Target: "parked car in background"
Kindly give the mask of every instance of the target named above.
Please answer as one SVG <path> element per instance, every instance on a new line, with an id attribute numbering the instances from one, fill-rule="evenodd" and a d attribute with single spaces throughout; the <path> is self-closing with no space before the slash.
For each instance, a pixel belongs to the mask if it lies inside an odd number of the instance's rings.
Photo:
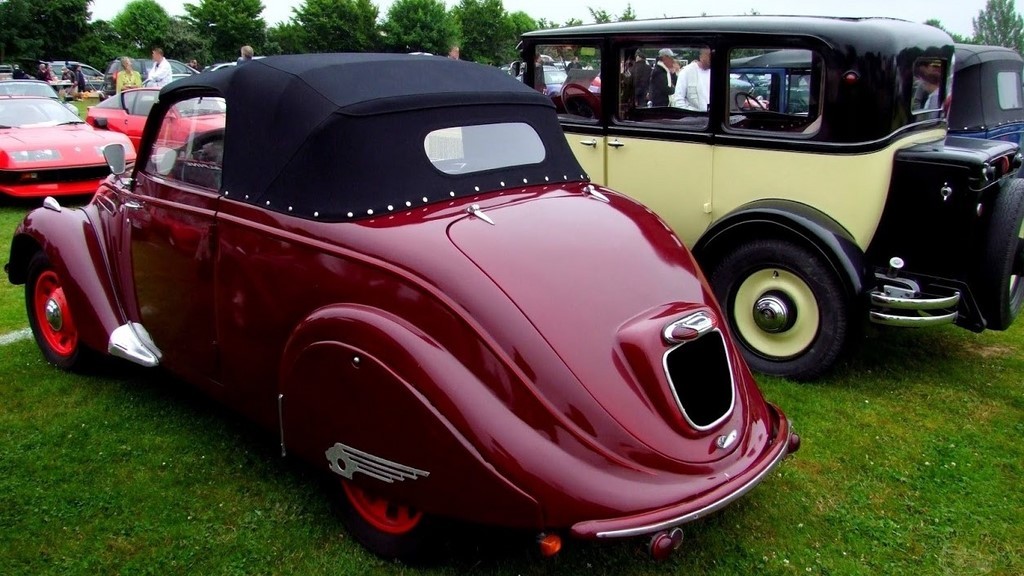
<path id="1" fill-rule="evenodd" d="M 237 65 L 237 61 L 238 60 L 234 61 L 215 63 L 207 66 L 202 69 L 203 73 L 215 71 L 223 68 L 232 67 Z M 254 56 L 252 60 L 256 60 L 264 58 L 264 56 Z M 430 55 L 426 53 L 415 53 L 417 54 L 424 55 Z"/>
<path id="2" fill-rule="evenodd" d="M 108 97 L 116 93 L 116 75 L 122 68 L 120 60 L 121 59 L 117 58 L 109 62 L 104 75 L 103 86 L 104 95 Z M 133 69 L 139 72 L 144 82 L 148 79 L 149 73 L 153 65 L 152 58 L 132 58 Z M 172 71 L 172 75 L 177 78 L 190 75 L 199 74 L 199 71 L 193 69 L 184 63 L 168 58 Z"/>
<path id="3" fill-rule="evenodd" d="M 103 88 L 104 77 L 104 73 L 87 64 L 72 60 L 55 60 L 48 63 L 53 71 L 57 78 L 61 78 L 65 68 L 74 65 L 79 65 L 86 79 L 87 91 L 102 92 Z"/>
<path id="4" fill-rule="evenodd" d="M 13 78 L 14 67 L 9 64 L 0 64 L 0 80 L 7 80 Z"/>
<path id="5" fill-rule="evenodd" d="M 1008 141 L 1020 145 L 1024 145 L 1024 91 L 1022 87 L 1022 71 L 1024 60 L 1015 50 L 997 46 L 957 44 L 952 98 L 949 113 L 949 135 Z M 1024 171 L 1017 174 L 1024 175 Z"/>
<path id="6" fill-rule="evenodd" d="M 975 331 L 1008 329 L 1024 304 L 1021 226 L 1024 215 L 1024 188 L 1015 176 L 1022 163 L 1017 142 L 948 137 L 944 103 L 950 90 L 955 49 L 951 37 L 934 27 L 891 19 L 749 16 L 669 19 L 590 25 L 524 33 L 520 49 L 528 78 L 533 78 L 535 54 L 557 51 L 598 54 L 603 89 L 596 104 L 599 114 L 578 114 L 568 107 L 559 115 L 569 143 L 591 179 L 635 197 L 661 216 L 694 252 L 725 310 L 750 366 L 762 372 L 806 380 L 817 378 L 833 365 L 863 321 L 892 326 L 928 326 L 951 323 Z M 709 109 L 637 106 L 619 64 L 637 53 L 654 54 L 667 47 L 680 60 L 693 61 L 703 49 L 712 49 Z M 1020 93 L 1019 76 L 1004 78 L 1012 99 Z"/>
<path id="7" fill-rule="evenodd" d="M 107 130 L 123 133 L 130 139 L 135 150 L 138 151 L 143 129 L 150 110 L 157 99 L 159 92 L 158 88 L 137 88 L 123 91 L 110 97 L 96 105 L 89 107 L 86 117 L 86 122 L 98 129 Z"/>
<path id="8" fill-rule="evenodd" d="M 36 197 L 91 194 L 109 172 L 101 152 L 109 144 L 131 145 L 125 135 L 94 130 L 61 103 L 50 97 L 0 97 L 0 194 L 17 197 Z M 128 160 L 134 160 L 134 150 L 129 150 Z"/>
<path id="9" fill-rule="evenodd" d="M 29 96 L 49 98 L 59 101 L 70 111 L 77 115 L 79 114 L 78 109 L 74 104 L 70 103 L 71 96 L 67 95 L 61 97 L 58 91 L 57 87 L 45 82 L 37 80 L 0 80 L 0 98 L 7 97 L 16 97 Z"/>
<path id="10" fill-rule="evenodd" d="M 170 83 L 180 79 L 189 77 L 192 74 L 172 74 Z M 155 87 L 152 79 L 147 78 L 147 79 L 143 81 L 142 87 L 146 88 Z"/>
<path id="11" fill-rule="evenodd" d="M 160 365 L 275 433 L 282 453 L 303 459 L 333 479 L 343 521 L 354 537 L 380 556 L 410 558 L 431 553 L 442 517 L 536 533 L 542 553 L 557 554 L 563 538 L 610 539 L 649 535 L 652 555 L 664 558 L 682 542 L 678 526 L 714 512 L 746 494 L 800 445 L 785 414 L 764 400 L 730 335 L 731 331 L 695 262 L 677 237 L 640 203 L 587 181 L 564 139 L 551 100 L 491 67 L 463 61 L 398 54 L 280 55 L 166 86 L 150 113 L 135 169 L 127 173 L 117 147 L 106 149 L 113 174 L 83 209 L 63 209 L 54 201 L 30 213 L 14 234 L 7 272 L 11 282 L 25 285 L 30 323 L 44 358 L 63 368 L 77 368 L 94 350 L 149 366 Z M 219 124 L 205 111 L 220 109 Z M 202 113 L 183 121 L 182 110 Z"/>

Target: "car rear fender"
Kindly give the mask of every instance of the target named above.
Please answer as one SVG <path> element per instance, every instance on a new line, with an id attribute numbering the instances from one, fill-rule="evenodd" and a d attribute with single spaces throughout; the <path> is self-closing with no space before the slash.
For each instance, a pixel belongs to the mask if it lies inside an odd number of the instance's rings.
<path id="1" fill-rule="evenodd" d="M 499 443 L 492 436 L 517 425 L 516 419 L 492 393 L 456 358 L 421 330 L 381 309 L 357 305 L 338 305 L 318 309 L 297 326 L 284 349 L 279 375 L 279 418 L 283 449 L 380 495 L 425 511 L 479 523 L 497 523 L 533 529 L 543 527 L 540 509 L 534 498 L 505 478 L 477 446 Z M 467 429 L 477 436 L 475 443 L 467 438 Z"/>
<path id="2" fill-rule="evenodd" d="M 863 292 L 869 273 L 864 252 L 859 248 L 854 239 L 841 225 L 824 213 L 804 204 L 786 200 L 770 199 L 753 202 L 739 207 L 719 220 L 698 240 L 692 251 L 700 266 L 707 270 L 733 247 L 751 239 L 774 237 L 796 241 L 821 253 L 832 266 L 847 288 L 849 297 L 853 299 Z"/>
<path id="3" fill-rule="evenodd" d="M 64 289 L 70 307 L 74 312 L 81 339 L 91 350 L 106 351 L 110 335 L 123 321 L 111 283 L 104 251 L 92 223 L 84 209 L 38 208 L 29 213 L 15 231 L 9 262 L 5 268 L 11 284 L 24 284 L 27 279 L 29 262 L 36 251 L 43 251 L 64 282 Z"/>

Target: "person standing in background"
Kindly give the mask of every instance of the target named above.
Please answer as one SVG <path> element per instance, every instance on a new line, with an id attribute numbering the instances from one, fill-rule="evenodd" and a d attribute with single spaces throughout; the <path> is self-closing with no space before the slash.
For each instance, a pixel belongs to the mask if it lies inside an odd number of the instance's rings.
<path id="1" fill-rule="evenodd" d="M 120 59 L 122 70 L 116 74 L 116 92 L 119 93 L 128 88 L 136 88 L 142 86 L 142 81 L 140 73 L 134 70 L 131 58 L 123 57 Z"/>
<path id="2" fill-rule="evenodd" d="M 160 88 L 170 83 L 173 79 L 173 73 L 169 62 L 164 58 L 164 54 L 162 48 L 158 47 L 153 49 L 152 53 L 152 57 L 154 64 L 153 68 L 150 73 L 148 79 L 153 86 Z"/>
<path id="3" fill-rule="evenodd" d="M 252 61 L 254 53 L 254 51 L 252 47 L 248 45 L 245 45 L 240 48 L 240 56 L 237 61 L 235 65 L 240 65 L 245 64 Z"/>

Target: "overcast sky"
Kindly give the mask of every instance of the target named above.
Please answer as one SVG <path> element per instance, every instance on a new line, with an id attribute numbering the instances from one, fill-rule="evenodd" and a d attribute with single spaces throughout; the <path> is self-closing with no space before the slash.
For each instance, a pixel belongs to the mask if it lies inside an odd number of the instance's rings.
<path id="1" fill-rule="evenodd" d="M 985 5 L 986 0 L 716 0 L 708 2 L 689 2 L 677 0 L 514 0 L 504 0 L 504 7 L 511 12 L 522 10 L 532 17 L 561 23 L 571 18 L 578 18 L 586 22 L 592 21 L 587 8 L 602 9 L 613 15 L 619 15 L 630 4 L 639 19 L 656 18 L 668 16 L 696 16 L 704 12 L 710 15 L 746 13 L 755 8 L 762 14 L 791 14 L 841 16 L 878 16 L 898 18 L 920 22 L 933 18 L 940 20 L 949 31 L 965 35 L 973 35 L 972 20 Z M 292 8 L 301 5 L 301 0 L 263 0 L 265 8 L 263 16 L 269 26 L 289 19 L 293 15 Z M 123 7 L 126 0 L 92 0 L 91 10 L 94 19 L 112 19 Z M 185 0 L 156 0 L 172 15 L 183 15 Z M 375 0 L 383 19 L 393 0 Z M 447 0 L 449 8 L 459 2 Z"/>

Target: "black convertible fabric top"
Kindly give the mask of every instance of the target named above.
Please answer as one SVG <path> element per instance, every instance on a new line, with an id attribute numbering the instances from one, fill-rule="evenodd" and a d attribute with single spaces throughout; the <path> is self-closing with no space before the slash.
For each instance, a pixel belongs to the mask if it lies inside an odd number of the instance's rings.
<path id="1" fill-rule="evenodd" d="M 495 68 L 436 56 L 393 54 L 310 54 L 267 57 L 241 65 L 178 80 L 161 90 L 160 106 L 202 94 L 217 94 L 227 99 L 222 193 L 235 199 L 302 216 L 324 219 L 345 219 L 396 210 L 412 205 L 527 184 L 587 179 L 566 142 L 550 99 Z M 537 131 L 547 150 L 543 162 L 468 174 L 446 174 L 432 166 L 423 148 L 426 134 L 449 127 L 509 122 L 527 123 Z"/>
<path id="2" fill-rule="evenodd" d="M 1024 108 L 1004 109 L 999 105 L 997 76 L 1001 72 L 1014 72 L 1020 77 L 1024 60 L 1013 50 L 997 46 L 957 44 L 954 73 L 953 94 L 949 116 L 949 128 L 953 131 L 975 131 L 993 128 L 1004 124 L 1024 121 Z M 1018 83 L 1018 97 L 1024 103 L 1024 96 Z"/>

